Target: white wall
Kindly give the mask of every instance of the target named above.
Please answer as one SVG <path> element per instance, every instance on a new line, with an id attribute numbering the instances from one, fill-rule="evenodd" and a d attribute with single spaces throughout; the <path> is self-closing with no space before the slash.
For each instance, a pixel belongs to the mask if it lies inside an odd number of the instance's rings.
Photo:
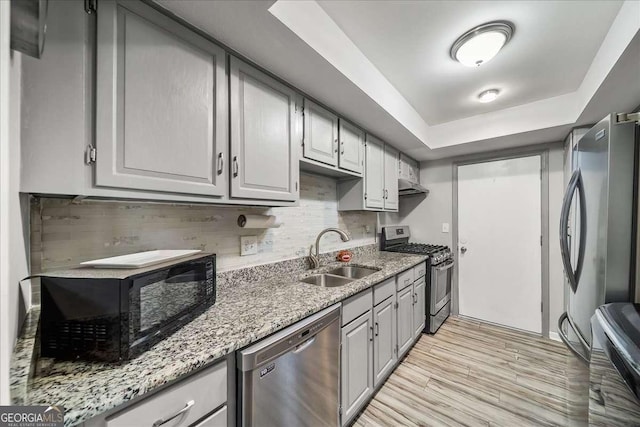
<path id="1" fill-rule="evenodd" d="M 29 299 L 29 286 L 25 284 L 26 296 L 22 298 L 18 281 L 27 275 L 28 252 L 26 243 L 28 239 L 28 205 L 25 198 L 20 198 L 18 190 L 19 186 L 20 160 L 21 54 L 9 50 L 10 2 L 0 1 L 0 8 L 0 404 L 9 404 L 8 378 L 10 357 L 26 308 L 26 303 Z"/>
<path id="2" fill-rule="evenodd" d="M 422 162 L 420 171 L 421 183 L 431 191 L 425 199 L 418 196 L 401 197 L 399 213 L 395 214 L 379 214 L 380 226 L 399 224 L 411 226 L 412 240 L 430 243 L 447 245 L 452 247 L 452 233 L 442 233 L 442 223 L 449 223 L 451 231 L 453 223 L 453 164 L 455 160 L 447 159 L 429 162 Z M 562 198 L 564 193 L 563 170 L 563 148 L 561 144 L 551 146 L 549 150 L 549 327 L 551 332 L 555 332 L 558 318 L 564 310 L 564 277 L 557 235 Z"/>

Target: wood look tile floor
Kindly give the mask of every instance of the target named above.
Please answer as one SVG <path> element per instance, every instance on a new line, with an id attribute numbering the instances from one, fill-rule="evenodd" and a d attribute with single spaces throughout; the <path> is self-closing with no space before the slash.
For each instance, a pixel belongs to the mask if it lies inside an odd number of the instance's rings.
<path id="1" fill-rule="evenodd" d="M 521 332 L 463 318 L 450 317 L 435 335 L 423 335 L 354 422 L 355 426 L 552 426 L 571 424 L 569 415 L 576 406 L 567 379 L 575 359 L 562 343 Z"/>

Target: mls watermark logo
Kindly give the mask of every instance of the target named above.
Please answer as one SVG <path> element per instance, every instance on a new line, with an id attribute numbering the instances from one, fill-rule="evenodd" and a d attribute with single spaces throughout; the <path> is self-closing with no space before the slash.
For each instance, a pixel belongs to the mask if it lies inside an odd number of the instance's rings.
<path id="1" fill-rule="evenodd" d="M 57 406 L 0 406 L 0 427 L 64 427 L 64 408 Z"/>

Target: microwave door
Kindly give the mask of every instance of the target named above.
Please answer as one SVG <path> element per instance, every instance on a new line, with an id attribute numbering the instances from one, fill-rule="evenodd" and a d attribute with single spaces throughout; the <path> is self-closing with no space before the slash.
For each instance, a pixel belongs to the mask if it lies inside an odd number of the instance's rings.
<path id="1" fill-rule="evenodd" d="M 206 300 L 207 286 L 207 272 L 204 265 L 195 264 L 179 268 L 175 268 L 154 276 L 144 278 L 132 283 L 130 299 L 130 334 L 131 342 L 135 343 L 150 335 L 158 332 L 186 313 L 198 306 Z"/>

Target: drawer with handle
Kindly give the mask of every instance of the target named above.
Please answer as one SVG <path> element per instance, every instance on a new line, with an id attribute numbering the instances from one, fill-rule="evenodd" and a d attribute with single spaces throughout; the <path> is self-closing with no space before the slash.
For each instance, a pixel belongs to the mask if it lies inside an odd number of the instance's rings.
<path id="1" fill-rule="evenodd" d="M 396 291 L 395 276 L 385 281 L 374 286 L 373 295 L 374 293 L 374 306 L 377 305 L 385 300 L 389 297 L 394 295 Z"/>
<path id="2" fill-rule="evenodd" d="M 411 268 L 397 275 L 397 290 L 399 291 L 414 283 L 415 278 L 414 277 L 414 270 L 415 269 Z"/>
<path id="3" fill-rule="evenodd" d="M 417 280 L 422 277 L 426 276 L 426 262 L 423 262 L 414 267 L 414 279 Z"/>
<path id="4" fill-rule="evenodd" d="M 126 409 L 107 418 L 105 425 L 111 427 L 148 426 L 155 427 L 185 427 L 191 425 L 225 403 L 227 399 L 227 369 L 226 362 L 222 362 L 189 377 L 164 390 L 157 393 Z M 223 414 L 226 419 L 226 409 Z M 219 421 L 221 415 L 217 415 Z"/>
<path id="5" fill-rule="evenodd" d="M 342 321 L 341 326 L 344 326 L 372 308 L 372 291 L 370 288 L 357 294 L 344 301 L 342 305 Z"/>

